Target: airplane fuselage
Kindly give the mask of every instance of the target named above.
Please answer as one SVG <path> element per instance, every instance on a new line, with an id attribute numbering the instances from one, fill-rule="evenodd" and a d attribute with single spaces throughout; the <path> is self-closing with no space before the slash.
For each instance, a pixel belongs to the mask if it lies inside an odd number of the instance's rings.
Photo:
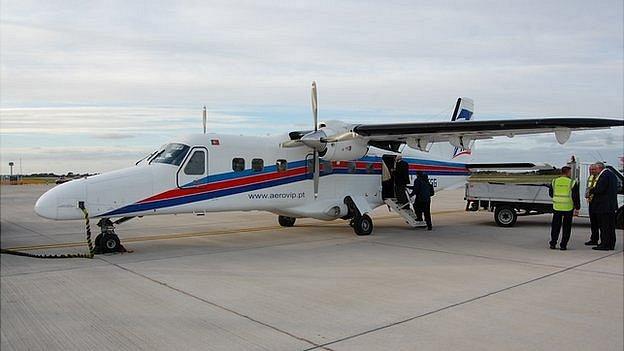
<path id="1" fill-rule="evenodd" d="M 166 214 L 261 210 L 295 218 L 308 217 L 326 220 L 332 220 L 345 216 L 344 197 L 351 196 L 373 209 L 383 204 L 381 183 L 383 155 L 399 155 L 371 147 L 364 157 L 354 160 L 320 161 L 321 173 L 318 197 L 314 197 L 312 153 L 307 147 L 281 148 L 279 142 L 288 137 L 283 135 L 268 137 L 248 137 L 217 134 L 201 134 L 181 138 L 168 144 L 168 148 L 132 167 L 71 181 L 53 188 L 41 197 L 34 208 L 43 217 L 60 220 L 83 218 L 77 204 L 82 201 L 92 217 L 125 217 Z M 408 162 L 411 176 L 420 171 L 426 172 L 437 191 L 462 184 L 469 174 L 464 163 L 434 160 L 435 155 L 409 149 L 413 155 L 403 154 L 403 159 Z"/>

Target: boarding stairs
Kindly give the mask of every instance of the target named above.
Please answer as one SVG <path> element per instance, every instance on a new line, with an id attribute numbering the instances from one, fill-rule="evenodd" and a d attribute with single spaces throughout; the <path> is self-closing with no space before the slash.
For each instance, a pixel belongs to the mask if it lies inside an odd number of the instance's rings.
<path id="1" fill-rule="evenodd" d="M 419 227 L 426 227 L 426 223 L 423 221 L 418 221 L 415 213 L 411 208 L 409 203 L 402 205 L 399 204 L 396 199 L 392 198 L 388 198 L 384 200 L 384 201 L 391 210 L 399 214 L 406 222 L 408 224 L 414 228 Z"/>

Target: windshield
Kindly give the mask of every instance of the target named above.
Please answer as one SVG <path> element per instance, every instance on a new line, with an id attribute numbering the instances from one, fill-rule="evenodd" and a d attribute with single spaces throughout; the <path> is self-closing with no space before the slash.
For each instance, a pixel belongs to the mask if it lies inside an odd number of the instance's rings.
<path id="1" fill-rule="evenodd" d="M 161 151 L 165 146 L 166 145 L 163 145 L 154 151 L 148 154 L 142 158 L 138 160 L 135 164 L 135 165 L 139 165 L 141 163 L 145 161 L 148 162 L 152 159 L 151 158 Z"/>
<path id="2" fill-rule="evenodd" d="M 161 151 L 154 157 L 150 163 L 161 163 L 170 164 L 178 166 L 181 164 L 189 149 L 189 146 L 182 144 L 174 143 L 169 144 Z"/>

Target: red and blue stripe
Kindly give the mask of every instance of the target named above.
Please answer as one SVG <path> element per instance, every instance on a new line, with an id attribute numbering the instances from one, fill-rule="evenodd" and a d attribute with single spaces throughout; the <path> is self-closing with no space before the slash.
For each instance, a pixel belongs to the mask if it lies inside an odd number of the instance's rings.
<path id="1" fill-rule="evenodd" d="M 229 172 L 209 176 L 200 180 L 196 183 L 201 185 L 190 187 L 184 187 L 190 184 L 163 192 L 137 202 L 103 214 L 99 217 L 111 217 L 183 205 L 268 188 L 297 182 L 313 178 L 305 160 L 288 162 L 288 169 L 284 171 L 278 171 L 275 165 L 265 167 L 262 171 L 254 171 L 250 169 L 238 172 Z M 431 176 L 468 176 L 469 172 L 464 164 L 460 163 L 404 158 L 409 165 L 410 174 L 414 174 L 418 171 L 422 171 Z M 327 164 L 323 165 L 321 176 L 336 174 L 381 174 L 381 157 L 367 156 L 357 161 L 335 161 L 331 163 L 331 170 L 327 169 Z"/>

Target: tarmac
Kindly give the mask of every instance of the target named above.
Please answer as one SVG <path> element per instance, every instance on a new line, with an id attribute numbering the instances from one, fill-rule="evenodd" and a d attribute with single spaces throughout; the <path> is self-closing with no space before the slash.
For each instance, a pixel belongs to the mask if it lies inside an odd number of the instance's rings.
<path id="1" fill-rule="evenodd" d="M 298 220 L 293 228 L 280 228 L 274 214 L 255 212 L 214 213 L 203 216 L 185 215 L 145 217 L 122 224 L 117 231 L 130 253 L 98 255 L 93 259 L 69 259 L 45 260 L 1 254 L 0 275 L 0 347 L 4 350 L 424 350 L 623 350 L 624 344 L 624 263 L 622 230 L 618 230 L 616 251 L 599 252 L 582 245 L 589 235 L 588 219 L 576 218 L 568 251 L 548 250 L 549 215 L 521 217 L 514 228 L 497 228 L 490 212 L 464 212 L 463 189 L 437 193 L 433 200 L 434 230 L 410 229 L 401 218 L 381 207 L 374 214 L 374 235 L 358 238 L 345 221 Z M 1 246 L 36 253 L 86 252 L 83 221 L 58 222 L 41 219 L 33 211 L 34 202 L 50 186 L 1 186 Z"/>

